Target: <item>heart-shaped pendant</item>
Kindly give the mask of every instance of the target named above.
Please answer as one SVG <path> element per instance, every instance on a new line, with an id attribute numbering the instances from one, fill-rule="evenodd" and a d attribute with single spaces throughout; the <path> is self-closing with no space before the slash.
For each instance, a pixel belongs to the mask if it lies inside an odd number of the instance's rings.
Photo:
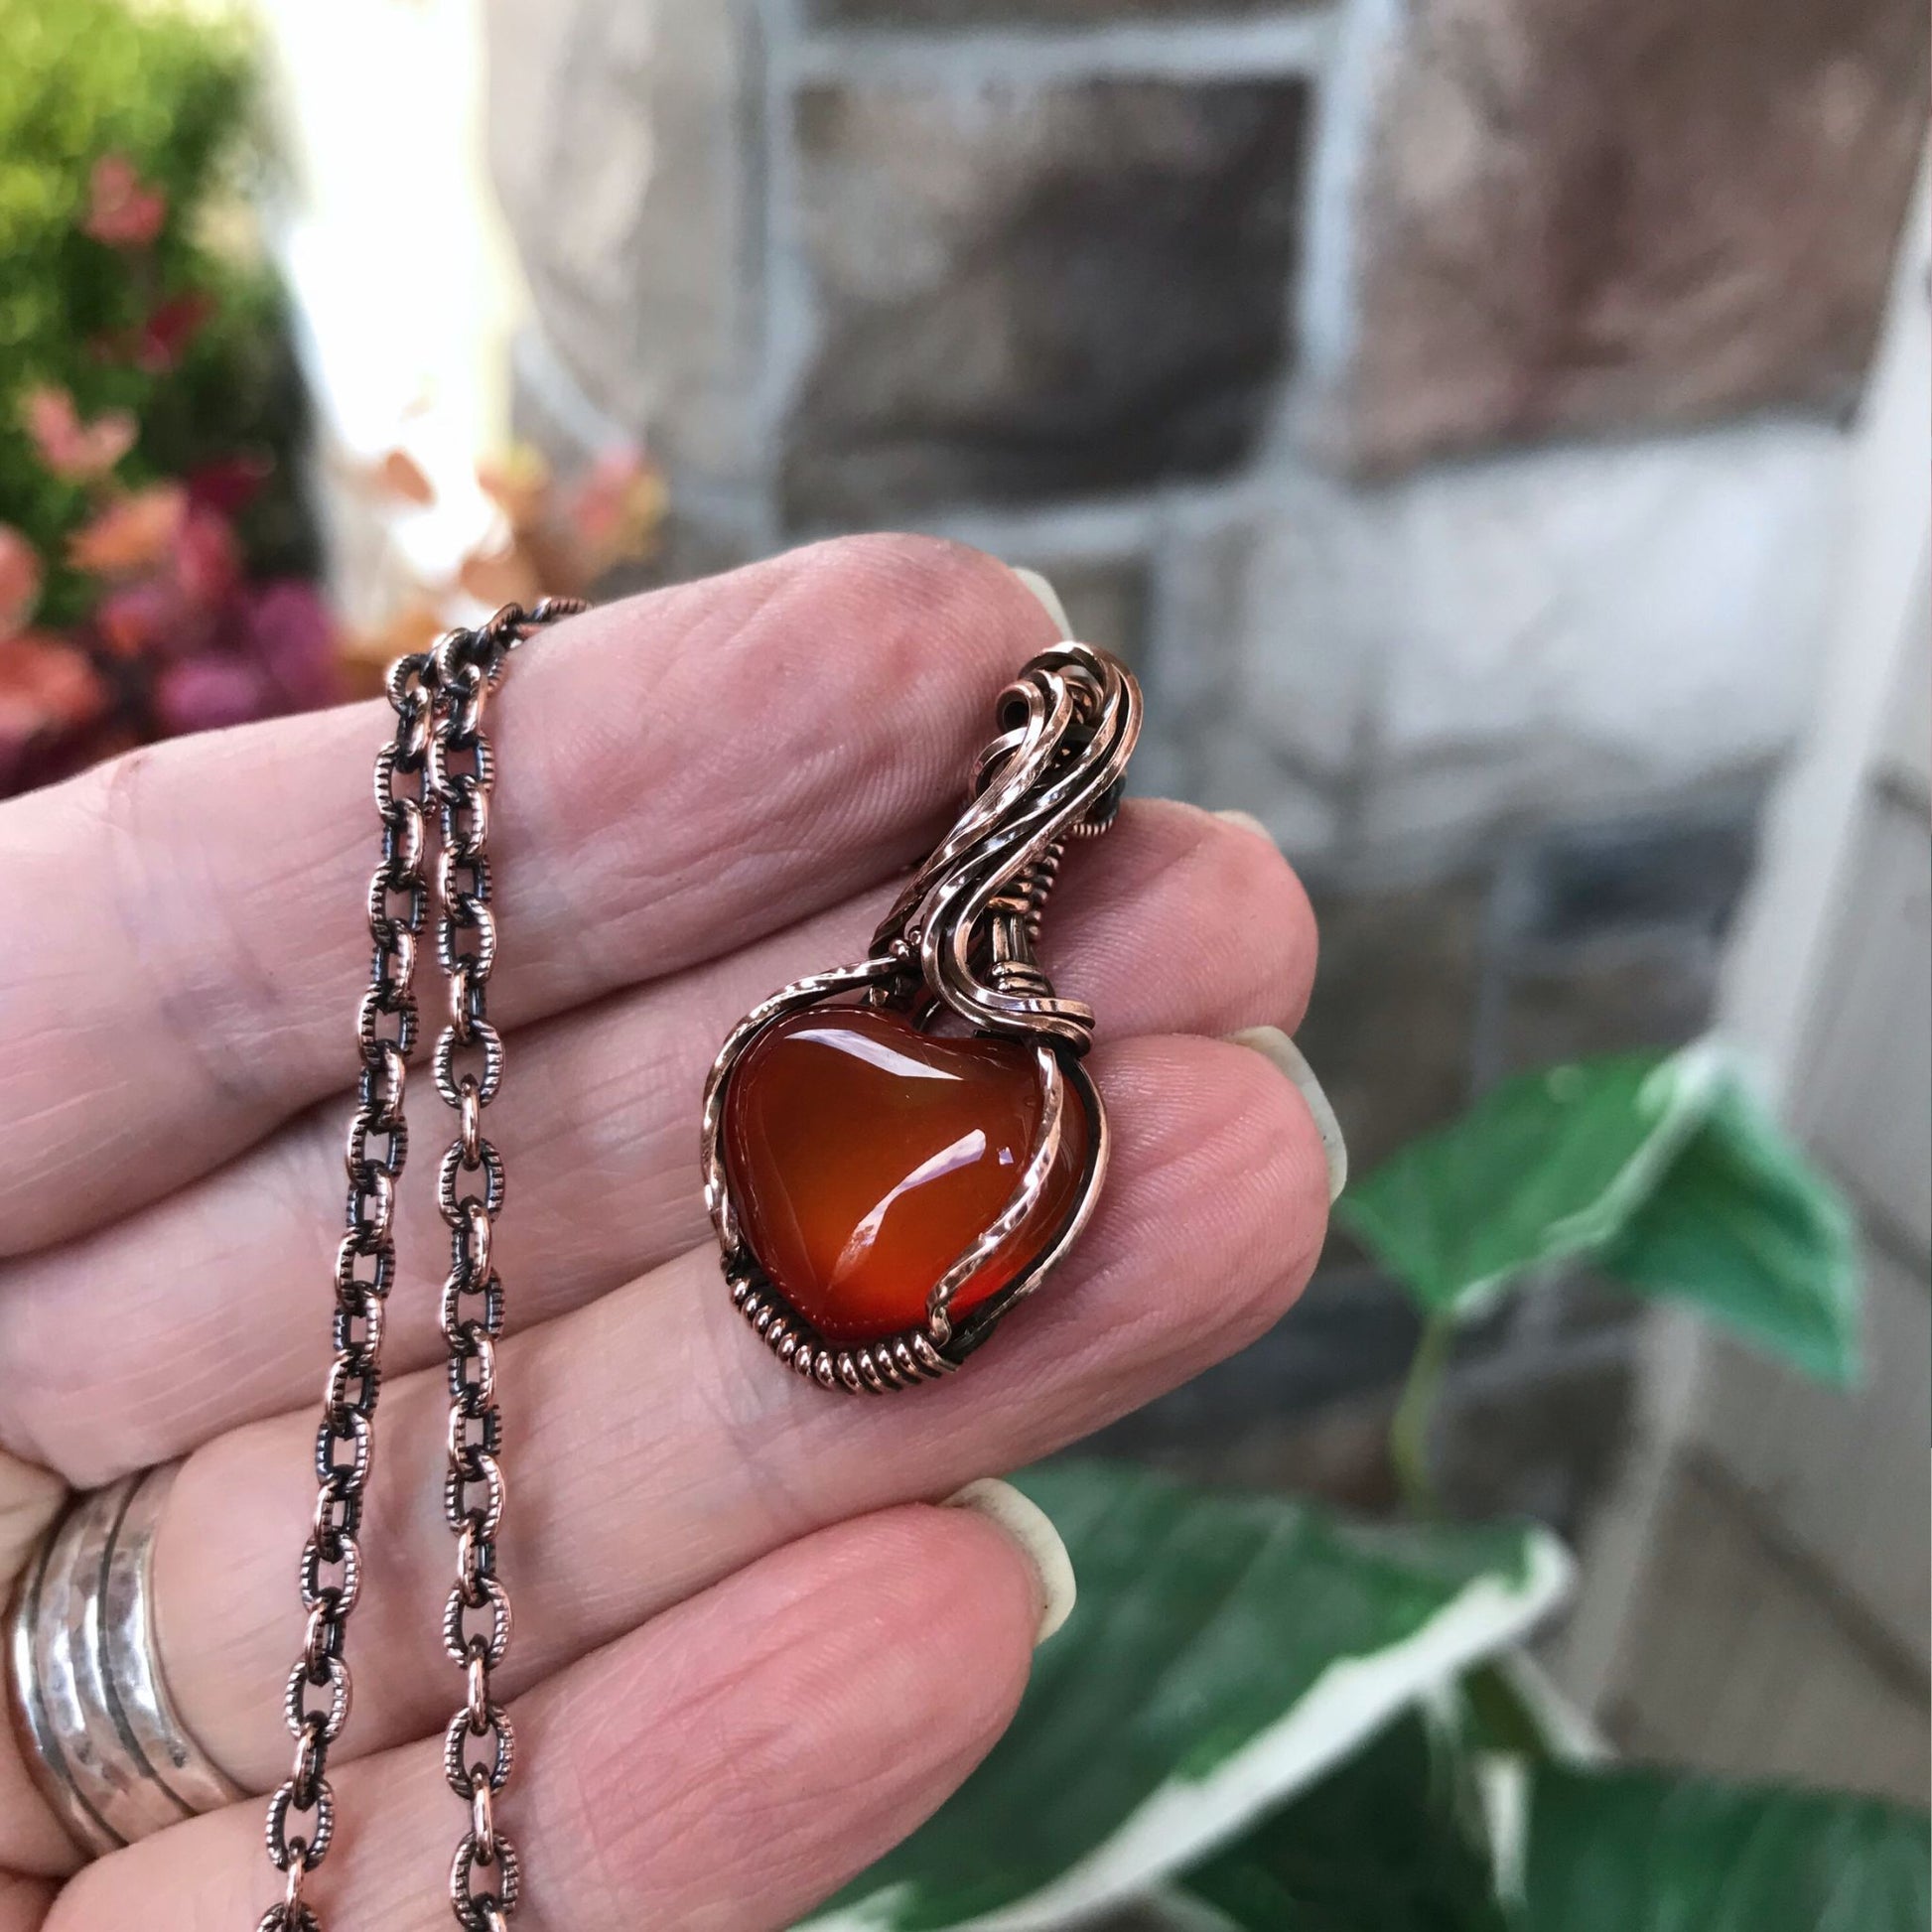
<path id="1" fill-rule="evenodd" d="M 1001 698 L 1000 734 L 981 756 L 966 813 L 901 895 L 863 961 L 787 986 L 740 1022 L 714 1063 L 704 1107 L 704 1183 L 734 1300 L 780 1361 L 825 1386 L 877 1392 L 946 1373 L 963 1359 L 1064 1252 L 1091 1211 L 1104 1173 L 1108 1134 L 1100 1098 L 1080 1063 L 1092 1035 L 1092 1011 L 1055 995 L 1033 950 L 1066 840 L 1111 824 L 1141 716 L 1138 686 L 1111 655 L 1072 642 L 1036 657 Z"/>
<path id="2" fill-rule="evenodd" d="M 725 1107 L 724 1161 L 748 1245 L 796 1311 L 828 1339 L 876 1341 L 923 1322 L 928 1292 L 998 1222 L 1019 1190 L 1039 1136 L 1047 1095 L 1034 1049 L 1018 1039 L 924 1035 L 898 1015 L 872 1009 L 818 1008 L 776 1022 L 759 1037 L 738 1067 Z M 1079 1197 L 1092 1133 L 1083 1103 L 1063 1105 L 1058 1143 L 1045 1178 L 1012 1229 L 960 1280 L 947 1305 L 956 1320 L 1031 1269 L 1064 1225 Z"/>

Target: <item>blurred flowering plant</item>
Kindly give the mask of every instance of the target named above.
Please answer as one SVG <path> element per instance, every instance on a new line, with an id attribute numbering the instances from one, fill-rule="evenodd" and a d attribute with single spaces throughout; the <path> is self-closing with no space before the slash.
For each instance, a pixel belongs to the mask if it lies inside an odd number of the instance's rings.
<path id="1" fill-rule="evenodd" d="M 529 449 L 444 482 L 450 504 L 406 449 L 336 475 L 377 530 L 390 533 L 413 516 L 435 520 L 437 542 L 384 546 L 374 622 L 334 625 L 312 586 L 317 558 L 293 475 L 302 411 L 276 285 L 245 239 L 249 51 L 236 24 L 153 0 L 0 0 L 0 795 L 61 776 L 104 755 L 153 737 L 297 710 L 373 688 L 384 663 L 485 606 L 586 588 L 617 563 L 646 555 L 662 512 L 662 481 L 634 449 L 614 447 L 565 483 Z"/>
<path id="2" fill-rule="evenodd" d="M 402 571 L 399 592 L 388 599 L 381 621 L 344 630 L 339 644 L 345 672 L 358 690 L 375 690 L 387 665 L 403 652 L 422 648 L 451 621 L 468 621 L 467 613 L 512 601 L 528 605 L 549 594 L 586 595 L 619 565 L 640 563 L 654 552 L 667 501 L 662 474 L 632 445 L 618 442 L 602 452 L 577 475 L 560 479 L 540 451 L 520 443 L 460 479 L 468 497 L 481 491 L 482 533 L 444 570 L 426 576 Z M 340 479 L 348 491 L 381 519 L 392 522 L 436 510 L 439 495 L 431 479 L 406 451 L 399 448 Z"/>
<path id="3" fill-rule="evenodd" d="M 324 610 L 306 582 L 314 557 L 291 475 L 299 399 L 272 277 L 242 249 L 208 245 L 213 219 L 239 206 L 249 79 L 247 50 L 235 29 L 159 7 L 128 8 L 118 0 L 0 0 L 0 794 L 46 780 L 136 741 L 328 701 L 341 684 Z"/>

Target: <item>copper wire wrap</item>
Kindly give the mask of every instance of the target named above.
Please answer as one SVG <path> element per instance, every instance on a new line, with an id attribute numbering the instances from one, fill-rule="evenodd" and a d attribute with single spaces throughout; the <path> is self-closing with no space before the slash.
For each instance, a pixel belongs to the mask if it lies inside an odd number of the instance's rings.
<path id="1" fill-rule="evenodd" d="M 947 1375 L 982 1342 L 1010 1308 L 1036 1287 L 1085 1225 L 1104 1177 L 1109 1145 L 1104 1107 L 1080 1060 L 1092 1043 L 1095 1017 L 1088 1005 L 1059 995 L 1035 955 L 1043 917 L 1069 841 L 1101 834 L 1113 823 L 1143 715 L 1139 685 L 1117 658 L 1092 646 L 1068 641 L 1035 657 L 997 701 L 997 733 L 975 760 L 967 805 L 948 835 L 913 875 L 878 929 L 866 959 L 794 982 L 747 1014 L 722 1046 L 707 1083 L 702 1126 L 703 1185 L 733 1303 L 780 1362 L 823 1388 L 878 1394 Z M 761 1033 L 783 1016 L 843 997 L 905 1012 L 923 1027 L 948 1012 L 976 1032 L 1035 1043 L 1043 1103 L 1037 1139 L 1008 1206 L 931 1288 L 923 1324 L 876 1341 L 845 1347 L 822 1338 L 771 1282 L 745 1240 L 723 1157 L 725 1097 L 733 1069 Z M 949 1312 L 950 1297 L 1022 1222 L 1046 1185 L 1058 1148 L 1065 1107 L 1084 1106 L 1093 1132 L 1075 1207 L 1044 1253 L 1021 1277 L 959 1320 Z"/>

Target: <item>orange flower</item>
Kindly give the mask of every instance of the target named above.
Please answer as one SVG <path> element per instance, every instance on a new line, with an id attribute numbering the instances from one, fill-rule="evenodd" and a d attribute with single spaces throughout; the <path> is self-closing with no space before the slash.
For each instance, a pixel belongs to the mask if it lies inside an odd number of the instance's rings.
<path id="1" fill-rule="evenodd" d="M 126 411 L 108 411 L 83 426 L 69 392 L 54 386 L 39 386 L 27 392 L 22 403 L 22 422 L 47 468 L 62 480 L 73 482 L 94 481 L 110 473 L 133 445 L 137 431 L 133 416 Z"/>
<path id="2" fill-rule="evenodd" d="M 20 531 L 0 523 L 0 644 L 18 635 L 31 616 L 39 598 L 43 577 L 41 561 L 37 552 Z"/>
<path id="3" fill-rule="evenodd" d="M 364 631 L 345 630 L 339 637 L 340 654 L 350 685 L 359 693 L 373 695 L 381 689 L 384 670 L 398 656 L 428 649 L 449 624 L 433 605 L 419 600 L 402 607 L 378 627 Z"/>
<path id="4" fill-rule="evenodd" d="M 112 247 L 143 247 L 153 242 L 165 221 L 168 204 L 164 192 L 144 186 L 133 163 L 124 155 L 110 154 L 96 160 L 90 176 L 90 205 L 81 228 L 92 238 Z"/>
<path id="5" fill-rule="evenodd" d="M 187 493 L 180 484 L 165 483 L 153 485 L 112 500 L 69 540 L 69 559 L 74 568 L 101 576 L 122 576 L 153 568 L 172 555 L 182 533 L 187 507 Z"/>
<path id="6" fill-rule="evenodd" d="M 493 608 L 511 602 L 531 605 L 543 595 L 545 588 L 536 565 L 526 550 L 513 542 L 495 551 L 474 550 L 464 558 L 457 580 L 462 590 L 477 601 Z"/>
<path id="7" fill-rule="evenodd" d="M 479 485 L 501 508 L 513 531 L 520 534 L 536 527 L 543 517 L 552 485 L 551 468 L 540 451 L 525 442 L 511 445 L 499 459 L 480 462 L 476 473 Z"/>
<path id="8" fill-rule="evenodd" d="M 93 721 L 104 707 L 107 692 L 86 654 L 57 638 L 38 633 L 24 632 L 0 643 L 0 752 L 48 732 L 70 730 Z"/>
<path id="9" fill-rule="evenodd" d="M 133 659 L 158 648 L 172 630 L 183 622 L 184 603 L 176 589 L 162 580 L 147 578 L 123 584 L 103 597 L 92 616 L 92 630 L 109 654 L 124 659 Z"/>
<path id="10" fill-rule="evenodd" d="M 376 492 L 421 507 L 434 504 L 436 490 L 419 463 L 403 449 L 393 448 L 365 472 L 367 482 Z"/>

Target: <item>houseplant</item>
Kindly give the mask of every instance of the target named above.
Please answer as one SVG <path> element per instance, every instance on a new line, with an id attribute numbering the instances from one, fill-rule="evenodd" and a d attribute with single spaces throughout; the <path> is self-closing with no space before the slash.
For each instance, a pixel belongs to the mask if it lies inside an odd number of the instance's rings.
<path id="1" fill-rule="evenodd" d="M 825 1931 L 1054 1928 L 1133 1904 L 1138 1924 L 1241 1932 L 1923 1932 L 1928 1919 L 1926 1817 L 1873 1799 L 1755 1787 L 1613 1763 L 1548 1690 L 1520 1646 L 1563 1597 L 1571 1560 L 1539 1525 L 1443 1521 L 1428 1483 L 1428 1414 L 1453 1333 L 1510 1294 L 1535 1293 L 1564 1264 L 1690 1307 L 1807 1374 L 1842 1383 L 1856 1372 L 1857 1301 L 1852 1225 L 1835 1192 L 1786 1140 L 1719 1052 L 1700 1048 L 1576 1062 L 1504 1084 L 1461 1120 L 1401 1152 L 1345 1197 L 1340 1216 L 1414 1298 L 1425 1326 L 1389 1450 L 1409 1496 L 1408 1521 L 1358 1526 L 1288 1498 L 1205 1493 L 1120 1464 L 1052 1463 L 1019 1478 L 1062 1530 L 1081 1584 L 1080 1606 L 1041 1653 L 1017 1722 L 984 1765 L 935 1819 L 810 1921 Z"/>
<path id="2" fill-rule="evenodd" d="M 162 7 L 131 9 L 114 0 L 0 0 L 0 259 L 7 269 L 0 301 L 0 793 L 44 780 L 147 737 L 324 702 L 338 693 L 330 629 L 312 589 L 313 549 L 293 472 L 301 403 L 276 283 L 254 250 L 243 192 L 260 161 L 250 138 L 250 53 L 239 27 Z"/>

